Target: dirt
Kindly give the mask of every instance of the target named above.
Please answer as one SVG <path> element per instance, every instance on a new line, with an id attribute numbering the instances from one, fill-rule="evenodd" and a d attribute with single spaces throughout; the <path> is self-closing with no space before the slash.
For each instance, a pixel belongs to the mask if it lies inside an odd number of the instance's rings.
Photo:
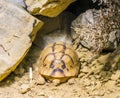
<path id="1" fill-rule="evenodd" d="M 77 78 L 73 78 L 64 83 L 61 84 L 57 86 L 56 87 L 53 83 L 47 82 L 39 75 L 38 70 L 38 66 L 36 63 L 37 60 L 41 51 L 40 48 L 33 44 L 30 51 L 26 57 L 17 69 L 4 80 L 0 83 L 0 98 L 108 98 L 106 97 L 113 98 L 120 98 L 120 70 L 116 70 L 110 77 L 108 73 L 112 73 L 107 71 L 106 72 L 102 70 L 106 61 L 110 54 L 111 53 L 103 54 L 91 63 L 89 64 L 85 62 L 84 58 L 79 60 L 81 61 L 81 64 L 80 73 Z M 30 76 L 30 69 L 32 69 L 33 77 L 31 80 Z"/>

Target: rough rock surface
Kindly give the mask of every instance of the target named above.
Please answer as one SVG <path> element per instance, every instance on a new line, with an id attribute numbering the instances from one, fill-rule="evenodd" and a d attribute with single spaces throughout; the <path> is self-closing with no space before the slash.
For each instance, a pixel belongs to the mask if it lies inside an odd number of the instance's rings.
<path id="1" fill-rule="evenodd" d="M 5 0 L 5 1 L 14 3 L 15 4 L 19 5 L 23 7 L 27 7 L 26 6 L 24 2 L 24 0 Z"/>
<path id="2" fill-rule="evenodd" d="M 76 0 L 25 0 L 25 2 L 27 6 L 27 10 L 31 13 L 35 15 L 39 15 L 39 14 L 44 16 L 53 17 L 57 16 L 58 15 L 64 10 L 69 6 L 67 5 L 69 5 Z"/>
<path id="3" fill-rule="evenodd" d="M 81 45 L 85 47 L 89 50 L 93 52 L 95 55 L 101 53 L 102 50 L 112 50 L 116 49 L 116 48 L 120 42 L 120 17 L 119 19 L 120 13 L 120 6 L 119 6 L 115 3 L 111 4 L 109 4 L 102 8 L 98 10 L 94 9 L 87 10 L 87 11 L 82 14 L 79 15 L 72 23 L 72 28 L 71 26 L 72 33 L 72 37 L 74 40 L 74 46 L 76 43 L 77 49 Z"/>
<path id="4" fill-rule="evenodd" d="M 92 0 L 93 3 L 98 3 L 98 5 L 107 4 L 108 3 L 112 3 L 112 2 L 120 4 L 119 1 L 120 0 Z"/>
<path id="5" fill-rule="evenodd" d="M 35 18 L 29 14 L 21 8 L 18 7 L 13 4 L 6 2 L 1 0 L 0 3 L 0 81 L 6 77 L 11 72 L 15 70 L 15 69 L 18 65 L 21 62 L 28 51 L 34 39 L 37 32 L 41 27 L 43 24 L 43 22 Z"/>

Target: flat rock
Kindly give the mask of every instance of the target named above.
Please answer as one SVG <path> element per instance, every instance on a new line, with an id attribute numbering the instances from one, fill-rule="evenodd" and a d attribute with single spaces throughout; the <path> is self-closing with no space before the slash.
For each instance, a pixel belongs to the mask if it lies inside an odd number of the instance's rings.
<path id="1" fill-rule="evenodd" d="M 51 17 L 56 17 L 58 15 L 64 10 L 73 2 L 76 0 L 25 0 L 25 2 L 27 6 L 27 10 L 32 14 L 37 15 L 41 15 Z"/>
<path id="2" fill-rule="evenodd" d="M 23 59 L 27 53 L 33 41 L 38 30 L 42 27 L 43 23 L 43 22 L 35 18 L 29 14 L 21 7 L 19 7 L 11 3 L 6 2 L 2 0 L 0 0 L 0 81 L 2 80 L 13 71 L 15 70 L 15 69 Z"/>

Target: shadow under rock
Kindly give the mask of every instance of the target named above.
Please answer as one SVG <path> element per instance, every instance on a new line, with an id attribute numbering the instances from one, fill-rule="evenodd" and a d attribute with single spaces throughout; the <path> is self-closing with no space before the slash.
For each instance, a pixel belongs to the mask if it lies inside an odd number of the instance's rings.
<path id="1" fill-rule="evenodd" d="M 34 71 L 36 66 L 35 65 L 39 57 L 41 50 L 40 48 L 33 44 L 28 53 L 21 63 L 19 65 L 10 75 L 0 82 L 0 87 L 8 87 L 16 82 L 21 82 L 19 83 L 27 81 L 29 82 L 29 68 L 31 67 L 33 70 Z M 17 76 L 18 80 L 15 79 Z"/>
<path id="2" fill-rule="evenodd" d="M 108 58 L 107 61 L 103 67 L 101 71 L 107 74 L 106 75 L 106 76 L 103 77 L 106 78 L 107 76 L 107 78 L 112 76 L 113 73 L 119 70 L 120 70 L 120 45 L 119 45 L 116 50 L 112 53 L 111 54 Z"/>

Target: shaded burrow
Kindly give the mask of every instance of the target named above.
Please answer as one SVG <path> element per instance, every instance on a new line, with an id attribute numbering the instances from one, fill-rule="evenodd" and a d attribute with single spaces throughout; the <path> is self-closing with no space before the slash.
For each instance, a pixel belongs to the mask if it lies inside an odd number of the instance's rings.
<path id="1" fill-rule="evenodd" d="M 56 39 L 57 37 L 59 40 L 58 36 L 59 37 L 60 35 L 60 42 L 62 40 L 63 42 L 64 38 L 63 36 L 67 36 L 64 34 L 60 32 L 66 32 L 68 33 L 66 34 L 71 36 L 71 27 L 72 21 L 76 19 L 79 15 L 90 9 L 101 9 L 99 8 L 104 7 L 104 4 L 96 1 L 96 2 L 91 1 L 93 0 L 76 0 L 76 1 L 69 5 L 61 14 L 57 16 L 52 18 L 44 16 L 38 15 L 39 16 L 34 16 L 36 17 L 44 22 L 44 24 L 42 28 L 37 34 L 36 38 L 34 42 L 37 46 L 42 47 L 42 50 L 46 45 L 46 42 L 47 44 L 50 42 L 52 42 L 56 41 Z M 58 34 L 56 30 L 60 29 L 59 30 L 61 31 L 57 31 L 60 33 Z M 46 39 L 50 39 L 50 40 L 51 41 L 47 42 L 46 41 L 48 40 Z M 67 35 L 68 39 L 65 40 L 69 40 L 69 38 Z M 42 44 L 44 46 L 39 46 Z M 51 40 L 52 39 L 53 39 L 55 40 Z M 67 42 L 70 43 L 72 42 Z M 44 37 L 45 35 L 45 39 Z M 55 37 L 53 37 L 54 35 Z"/>

